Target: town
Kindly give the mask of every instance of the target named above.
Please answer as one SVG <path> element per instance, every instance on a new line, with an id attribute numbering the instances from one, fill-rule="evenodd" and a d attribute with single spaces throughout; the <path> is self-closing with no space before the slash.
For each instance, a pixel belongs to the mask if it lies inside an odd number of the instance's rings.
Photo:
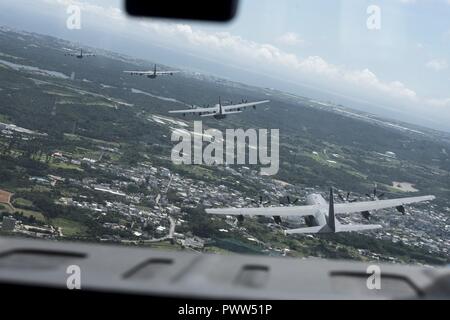
<path id="1" fill-rule="evenodd" d="M 224 184 L 201 181 L 184 177 L 164 166 L 157 166 L 144 162 L 130 168 L 87 157 L 77 158 L 56 150 L 51 156 L 51 164 L 59 165 L 81 166 L 92 173 L 92 177 L 86 177 L 82 179 L 51 175 L 29 177 L 29 184 L 35 188 L 78 190 L 74 196 L 62 196 L 56 200 L 56 204 L 64 207 L 84 210 L 93 220 L 101 221 L 102 233 L 98 235 L 98 241 L 131 244 L 149 245 L 166 242 L 168 246 L 175 245 L 197 251 L 204 251 L 211 239 L 193 234 L 188 226 L 189 208 L 226 206 L 241 207 L 254 205 L 256 197 L 252 198 L 244 192 L 231 188 Z M 375 219 L 383 224 L 384 228 L 371 234 L 375 238 L 422 248 L 430 252 L 448 254 L 449 240 L 438 236 L 443 229 L 448 231 L 449 227 L 447 218 L 450 208 L 446 207 L 446 212 L 441 212 L 432 204 L 426 204 L 417 209 L 411 209 L 406 217 L 386 210 L 375 213 Z M 10 201 L 11 194 L 0 199 L 18 214 L 8 214 L 8 210 L 3 212 L 2 231 L 20 234 L 31 237 L 57 239 L 82 236 L 82 229 L 75 232 L 68 226 L 47 224 L 35 219 L 28 219 L 34 215 L 21 216 L 22 200 L 18 198 L 13 205 Z M 219 166 L 217 168 L 238 181 L 245 180 L 249 184 L 262 186 L 261 193 L 273 199 L 282 198 L 291 195 L 303 201 L 310 192 L 327 192 L 318 188 L 300 188 L 288 183 L 258 174 L 257 170 L 244 166 Z M 285 255 L 289 255 L 291 250 L 288 246 L 274 246 L 259 239 L 259 235 L 251 232 L 231 217 L 227 217 L 216 231 L 224 234 L 231 233 L 238 234 L 245 241 L 253 243 L 264 251 Z M 273 221 L 265 221 L 266 232 L 280 232 L 280 226 Z M 340 221 L 348 223 L 365 221 L 363 216 L 343 216 Z M 366 250 L 358 250 L 359 255 L 380 260 L 380 255 Z M 118 149 L 101 147 L 102 153 L 118 153 Z M 112 180 L 105 182 L 95 176 L 108 176 Z M 10 132 L 3 131 L 2 135 L 7 138 Z M 384 257 L 384 259 L 395 261 L 394 257 Z M 207 217 L 213 221 L 220 218 L 214 217 Z"/>
<path id="2" fill-rule="evenodd" d="M 313 257 L 433 265 L 448 264 L 450 203 L 448 183 L 450 175 L 450 137 L 447 133 L 362 112 L 343 105 L 269 88 L 255 87 L 195 72 L 183 72 L 171 77 L 161 76 L 150 84 L 147 79 L 122 75 L 124 70 L 154 68 L 156 63 L 138 60 L 109 51 L 91 48 L 100 64 L 91 59 L 72 59 L 61 52 L 61 48 L 77 46 L 63 40 L 0 27 L 1 58 L 0 65 L 0 209 L 1 235 L 43 239 L 99 243 L 224 254 L 243 253 L 301 258 Z M 295 206 L 305 205 L 307 196 L 317 192 L 328 201 L 330 186 L 336 190 L 335 203 L 357 200 L 370 201 L 383 195 L 383 199 L 429 195 L 437 197 L 431 202 L 406 206 L 404 214 L 395 210 L 377 210 L 368 214 L 338 215 L 342 224 L 378 224 L 381 229 L 361 233 L 285 236 L 285 229 L 305 227 L 301 219 L 296 226 L 281 217 L 222 217 L 206 214 L 205 209 L 229 207 Z M 195 133 L 195 122 L 168 112 L 217 100 L 220 95 L 225 104 L 246 99 L 271 102 L 260 112 L 250 111 L 220 119 L 203 118 L 200 134 L 194 135 L 202 145 L 191 153 L 194 164 L 175 163 L 171 157 L 175 143 L 171 137 L 173 133 L 181 135 Z M 218 155 L 223 161 L 195 161 L 195 152 L 213 150 L 214 144 L 206 133 L 217 132 L 225 133 L 232 128 L 235 135 L 238 128 L 254 128 L 252 135 L 263 132 L 272 133 L 271 137 L 245 142 L 245 150 L 226 162 L 228 144 Z M 257 141 L 259 150 L 247 148 Z M 226 135 L 214 142 L 226 142 Z M 179 150 L 181 160 L 187 150 Z M 374 184 L 380 193 L 373 194 Z"/>

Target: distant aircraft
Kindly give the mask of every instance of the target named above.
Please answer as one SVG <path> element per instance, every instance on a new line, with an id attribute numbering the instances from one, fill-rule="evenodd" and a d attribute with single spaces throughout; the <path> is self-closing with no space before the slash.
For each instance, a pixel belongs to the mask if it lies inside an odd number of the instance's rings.
<path id="1" fill-rule="evenodd" d="M 132 75 L 146 76 L 147 78 L 154 79 L 158 76 L 168 75 L 172 75 L 176 73 L 178 73 L 181 71 L 157 71 L 157 67 L 155 63 L 154 70 L 152 71 L 125 71 L 123 72 Z"/>
<path id="2" fill-rule="evenodd" d="M 75 57 L 79 59 L 81 59 L 85 57 L 95 56 L 95 54 L 89 53 L 84 53 L 82 48 L 81 50 L 80 48 L 80 53 L 65 53 L 65 56 L 71 56 Z"/>
<path id="3" fill-rule="evenodd" d="M 217 119 L 224 119 L 228 115 L 232 114 L 241 113 L 245 109 L 252 106 L 255 110 L 257 105 L 264 104 L 270 102 L 269 100 L 258 101 L 254 102 L 243 102 L 239 104 L 223 105 L 222 104 L 219 97 L 219 103 L 212 107 L 204 108 L 196 108 L 184 110 L 179 110 L 169 111 L 169 113 L 178 114 L 182 114 L 184 117 L 188 114 L 198 115 L 204 117 L 209 117 L 211 116 Z"/>
<path id="4" fill-rule="evenodd" d="M 334 217 L 337 214 L 360 213 L 372 210 L 376 210 L 394 207 L 399 211 L 404 210 L 404 205 L 420 202 L 434 200 L 435 196 L 430 195 L 428 196 L 401 198 L 395 199 L 345 203 L 334 204 L 333 189 L 330 189 L 330 198 L 329 203 L 319 194 L 312 194 L 307 197 L 307 205 L 301 206 L 279 207 L 239 208 L 206 209 L 207 214 L 224 215 L 233 215 L 238 216 L 238 220 L 242 221 L 244 216 L 266 216 L 273 217 L 276 223 L 281 224 L 281 217 L 286 217 L 287 221 L 299 222 L 300 217 L 304 217 L 305 221 L 308 226 L 303 228 L 285 230 L 285 234 L 330 233 L 357 231 L 376 229 L 382 228 L 382 225 L 343 225 Z"/>

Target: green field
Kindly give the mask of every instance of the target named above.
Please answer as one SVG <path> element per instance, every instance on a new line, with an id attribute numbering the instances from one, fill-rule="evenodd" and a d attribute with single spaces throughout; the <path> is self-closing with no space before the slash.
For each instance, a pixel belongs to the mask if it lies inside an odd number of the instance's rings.
<path id="1" fill-rule="evenodd" d="M 55 227 L 60 227 L 64 236 L 69 237 L 82 236 L 86 235 L 87 227 L 86 227 L 79 223 L 74 221 L 63 218 L 56 218 L 51 220 L 51 224 Z"/>

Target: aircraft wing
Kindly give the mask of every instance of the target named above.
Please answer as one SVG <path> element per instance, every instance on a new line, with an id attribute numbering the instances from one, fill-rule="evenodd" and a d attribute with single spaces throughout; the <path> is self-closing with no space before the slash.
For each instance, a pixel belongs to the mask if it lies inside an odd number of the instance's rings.
<path id="1" fill-rule="evenodd" d="M 303 206 L 281 207 L 269 207 L 247 208 L 230 208 L 210 209 L 206 209 L 207 214 L 224 215 L 232 215 L 255 216 L 279 216 L 284 217 L 293 216 L 298 217 L 314 215 L 317 212 L 318 208 L 316 205 L 307 205 Z"/>
<path id="2" fill-rule="evenodd" d="M 169 113 L 180 114 L 190 114 L 207 113 L 211 113 L 212 116 L 218 112 L 218 108 L 214 107 L 209 107 L 211 108 L 197 108 L 181 110 L 175 110 L 169 111 Z"/>
<path id="3" fill-rule="evenodd" d="M 122 71 L 125 73 L 133 75 L 153 75 L 154 73 L 154 71 Z"/>
<path id="4" fill-rule="evenodd" d="M 83 57 L 95 56 L 95 54 L 87 54 L 83 53 Z"/>
<path id="5" fill-rule="evenodd" d="M 234 111 L 239 111 L 246 108 L 251 107 L 262 104 L 270 102 L 269 100 L 262 100 L 264 101 L 260 101 L 254 102 L 244 103 L 232 105 L 222 106 L 222 107 L 225 112 Z"/>
<path id="6" fill-rule="evenodd" d="M 179 71 L 158 71 L 157 70 L 156 75 L 170 75 L 181 72 Z"/>
<path id="7" fill-rule="evenodd" d="M 353 224 L 345 225 L 341 224 L 336 227 L 336 232 L 346 232 L 359 231 L 370 230 L 379 229 L 383 227 L 380 225 L 367 225 L 359 224 L 351 225 Z"/>
<path id="8" fill-rule="evenodd" d="M 430 201 L 435 199 L 435 196 L 429 195 L 428 196 L 412 197 L 394 199 L 382 200 L 370 201 L 347 203 L 343 203 L 335 204 L 334 207 L 335 214 L 355 213 L 358 212 L 376 210 L 394 207 L 400 206 L 426 201 Z"/>

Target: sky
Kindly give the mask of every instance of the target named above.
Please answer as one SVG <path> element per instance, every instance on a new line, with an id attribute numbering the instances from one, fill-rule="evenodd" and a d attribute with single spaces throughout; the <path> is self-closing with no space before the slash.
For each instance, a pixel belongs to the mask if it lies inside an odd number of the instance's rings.
<path id="1" fill-rule="evenodd" d="M 167 65 L 204 72 L 232 80 L 265 87 L 271 87 L 321 100 L 339 103 L 370 112 L 450 132 L 450 0 L 318 0 L 304 1 L 242 0 L 236 20 L 227 24 L 214 24 L 130 18 L 123 12 L 121 0 L 17 0 L 0 2 L 0 24 L 23 30 L 53 35 L 85 45 L 108 49 Z M 66 27 L 68 16 L 67 9 L 71 4 L 81 7 L 81 30 L 71 30 Z"/>

